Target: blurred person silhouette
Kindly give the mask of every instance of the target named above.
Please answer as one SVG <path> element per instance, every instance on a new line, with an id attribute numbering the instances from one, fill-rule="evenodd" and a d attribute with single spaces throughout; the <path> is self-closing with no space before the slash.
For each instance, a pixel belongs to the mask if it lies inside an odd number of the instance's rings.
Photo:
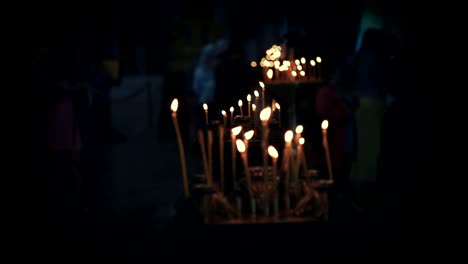
<path id="1" fill-rule="evenodd" d="M 349 209 L 351 205 L 351 194 L 350 175 L 353 162 L 356 156 L 356 136 L 354 114 L 357 104 L 356 100 L 352 96 L 340 94 L 340 90 L 343 89 L 340 85 L 341 69 L 332 74 L 329 82 L 317 90 L 315 106 L 317 116 L 320 121 L 325 120 L 329 120 L 328 135 L 328 144 L 329 144 L 332 168 L 336 188 L 340 195 L 342 195 L 342 200 Z M 327 171 L 323 152 L 319 157 L 321 171 Z"/>
<path id="2" fill-rule="evenodd" d="M 357 156 L 352 168 L 351 179 L 353 183 L 353 192 L 354 202 L 362 209 L 371 207 L 375 196 L 377 169 L 380 150 L 380 142 L 381 128 L 388 98 L 392 90 L 394 78 L 394 71 L 391 60 L 391 55 L 388 43 L 388 35 L 382 30 L 370 28 L 364 34 L 361 46 L 357 53 L 349 59 L 343 78 L 343 83 L 349 88 L 349 92 L 358 98 L 359 102 L 359 106 L 356 111 L 357 143 Z"/>

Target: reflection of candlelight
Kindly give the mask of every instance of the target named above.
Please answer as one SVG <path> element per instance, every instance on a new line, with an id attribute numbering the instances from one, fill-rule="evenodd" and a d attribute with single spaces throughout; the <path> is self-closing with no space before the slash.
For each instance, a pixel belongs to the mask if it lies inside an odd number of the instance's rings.
<path id="1" fill-rule="evenodd" d="M 324 120 L 321 125 L 322 129 L 322 135 L 323 139 L 322 143 L 325 151 L 326 159 L 328 170 L 329 175 L 330 179 L 333 179 L 332 166 L 331 161 L 329 148 L 328 143 L 327 132 L 328 126 L 329 124 L 327 120 Z"/>
<path id="2" fill-rule="evenodd" d="M 251 117 L 251 96 L 252 95 L 248 94 L 246 100 L 247 98 L 248 106 L 248 117 Z"/>
<path id="3" fill-rule="evenodd" d="M 203 108 L 205 112 L 205 123 L 207 127 L 208 125 L 208 106 L 205 102 L 203 105 Z"/>
<path id="4" fill-rule="evenodd" d="M 281 129 L 281 109 L 280 104 L 276 102 L 275 105 L 275 107 L 278 111 L 278 118 L 279 126 Z"/>
<path id="5" fill-rule="evenodd" d="M 240 110 L 240 114 L 242 118 L 243 116 L 243 107 L 242 109 L 243 104 L 242 100 L 238 100 L 238 105 Z"/>
<path id="6" fill-rule="evenodd" d="M 221 111 L 223 118 L 223 128 L 227 127 L 226 126 L 227 120 L 227 114 L 225 110 L 223 110 Z"/>
<path id="7" fill-rule="evenodd" d="M 185 197 L 188 197 L 190 195 L 188 182 L 187 170 L 185 156 L 184 148 L 180 131 L 177 119 L 178 100 L 174 99 L 171 104 L 172 116 L 173 123 L 176 131 L 177 140 L 179 149 L 180 161 L 181 163 L 183 180 L 184 190 Z"/>
<path id="8" fill-rule="evenodd" d="M 220 182 L 221 192 L 224 192 L 225 190 L 224 167 L 224 135 L 225 127 L 220 125 L 219 128 L 219 145 L 220 161 L 219 159 L 220 165 Z"/>
<path id="9" fill-rule="evenodd" d="M 268 122 L 271 116 L 272 111 L 270 107 L 268 107 L 263 109 L 260 113 L 260 119 L 262 123 L 263 132 L 262 139 L 262 144 L 263 166 L 264 188 L 264 197 L 265 215 L 268 216 L 269 214 L 269 209 L 268 190 L 267 185 L 268 187 L 268 154 L 267 150 L 268 142 L 268 137 L 269 131 L 268 126 Z"/>
<path id="10" fill-rule="evenodd" d="M 279 156 L 278 152 L 274 146 L 269 146 L 268 148 L 268 152 L 272 160 L 273 174 L 274 194 L 274 198 L 273 211 L 274 217 L 278 217 L 279 215 L 279 196 L 278 192 L 277 173 L 277 164 L 278 156 Z"/>
<path id="11" fill-rule="evenodd" d="M 232 162 L 233 186 L 235 186 L 236 180 L 236 148 L 235 144 L 236 136 L 241 132 L 242 128 L 242 126 L 238 126 L 231 129 L 231 140 Z"/>
<path id="12" fill-rule="evenodd" d="M 251 178 L 248 167 L 248 162 L 246 152 L 246 147 L 243 141 L 239 139 L 236 140 L 236 145 L 237 149 L 241 154 L 241 156 L 244 168 L 245 175 L 246 177 L 247 187 L 251 201 L 251 208 L 252 216 L 256 215 L 256 211 L 255 200 L 252 193 L 252 187 Z"/>
<path id="13" fill-rule="evenodd" d="M 233 116 L 234 108 L 232 105 L 230 108 L 230 115 L 231 113 L 230 119 L 230 123 L 232 127 L 233 124 Z"/>
<path id="14" fill-rule="evenodd" d="M 265 108 L 265 85 L 264 83 L 260 81 L 259 84 L 261 86 L 262 90 L 262 104 L 260 108 L 261 109 Z"/>

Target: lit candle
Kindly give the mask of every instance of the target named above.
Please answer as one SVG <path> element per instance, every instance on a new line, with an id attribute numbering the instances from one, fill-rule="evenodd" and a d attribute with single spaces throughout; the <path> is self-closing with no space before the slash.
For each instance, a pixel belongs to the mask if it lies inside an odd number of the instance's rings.
<path id="1" fill-rule="evenodd" d="M 231 129 L 231 138 L 232 164 L 232 172 L 233 182 L 233 186 L 235 186 L 236 182 L 236 144 L 235 146 L 236 136 L 241 132 L 242 128 L 242 126 L 238 126 Z"/>
<path id="2" fill-rule="evenodd" d="M 299 140 L 299 146 L 301 151 L 301 155 L 300 157 L 301 163 L 303 167 L 303 171 L 305 172 L 308 171 L 307 161 L 306 159 L 303 145 L 305 144 L 305 139 L 301 137 Z"/>
<path id="3" fill-rule="evenodd" d="M 297 147 L 296 160 L 293 164 L 294 168 L 294 174 L 295 192 L 297 196 L 299 192 L 299 167 L 300 153 L 299 153 L 301 146 L 299 146 L 299 140 L 303 131 L 303 127 L 302 125 L 298 125 L 295 130 L 296 133 L 295 138 L 294 140 Z"/>
<path id="4" fill-rule="evenodd" d="M 310 70 L 310 74 L 311 78 L 314 78 L 315 76 L 315 68 L 316 64 L 314 60 L 310 60 L 310 66 L 311 64 Z"/>
<path id="5" fill-rule="evenodd" d="M 208 130 L 208 182 L 209 186 L 213 186 L 213 159 L 212 155 L 213 141 L 213 132 L 210 128 L 210 130 Z"/>
<path id="6" fill-rule="evenodd" d="M 240 110 L 240 114 L 242 118 L 243 116 L 243 107 L 242 109 L 243 104 L 242 100 L 238 100 L 238 105 Z"/>
<path id="7" fill-rule="evenodd" d="M 254 130 L 250 130 L 244 133 L 244 145 L 245 143 L 247 150 L 247 154 L 248 152 L 248 144 L 249 140 L 253 137 L 254 133 Z"/>
<path id="8" fill-rule="evenodd" d="M 270 69 L 268 69 L 267 73 L 268 81 L 271 82 L 273 77 L 273 71 L 270 67 Z"/>
<path id="9" fill-rule="evenodd" d="M 322 142 L 325 152 L 327 165 L 329 177 L 332 181 L 333 179 L 332 166 L 331 161 L 329 147 L 328 143 L 327 132 L 328 126 L 329 124 L 327 120 L 324 120 L 321 125 L 322 129 L 322 137 L 323 141 Z"/>
<path id="10" fill-rule="evenodd" d="M 278 80 L 279 78 L 279 73 L 280 61 L 276 60 L 275 62 L 274 60 L 274 66 L 275 70 L 274 74 L 275 80 Z"/>
<path id="11" fill-rule="evenodd" d="M 258 106 L 259 106 L 258 102 L 259 96 L 259 92 L 256 90 L 254 90 L 255 101 L 255 105 Z"/>
<path id="12" fill-rule="evenodd" d="M 232 127 L 234 122 L 233 121 L 233 116 L 234 108 L 232 105 L 230 108 L 230 115 L 231 113 L 230 120 L 230 124 Z"/>
<path id="13" fill-rule="evenodd" d="M 251 203 L 251 210 L 252 216 L 255 216 L 256 212 L 256 206 L 254 197 L 252 191 L 252 185 L 251 178 L 249 170 L 247 157 L 246 152 L 246 148 L 243 141 L 239 139 L 236 140 L 236 145 L 237 149 L 241 154 L 241 158 L 243 163 L 244 171 L 246 178 L 247 187 Z"/>
<path id="14" fill-rule="evenodd" d="M 281 129 L 281 109 L 280 104 L 276 102 L 275 105 L 275 107 L 278 111 L 278 118 L 279 126 Z"/>
<path id="15" fill-rule="evenodd" d="M 321 59 L 320 57 L 316 57 L 317 67 L 317 76 L 318 80 L 321 80 L 322 79 L 321 74 Z"/>
<path id="16" fill-rule="evenodd" d="M 303 56 L 300 60 L 301 64 L 304 65 L 305 65 L 306 61 L 306 60 Z"/>
<path id="17" fill-rule="evenodd" d="M 189 188 L 187 171 L 185 155 L 184 148 L 181 135 L 177 118 L 178 100 L 174 99 L 171 104 L 172 116 L 173 123 L 175 128 L 177 139 L 179 149 L 180 161 L 181 163 L 183 180 L 184 192 L 186 198 L 189 197 L 190 193 Z"/>
<path id="18" fill-rule="evenodd" d="M 203 105 L 203 108 L 205 112 L 205 123 L 207 127 L 208 125 L 208 106 L 205 102 Z"/>
<path id="19" fill-rule="evenodd" d="M 210 173 L 209 168 L 209 164 L 206 152 L 206 147 L 205 143 L 204 134 L 202 130 L 200 128 L 198 131 L 198 138 L 200 146 L 202 156 L 202 160 L 204 172 L 207 182 L 207 184 L 211 186 Z"/>
<path id="20" fill-rule="evenodd" d="M 248 94 L 246 100 L 247 98 L 248 106 L 248 117 L 251 117 L 251 96 L 252 95 Z"/>
<path id="21" fill-rule="evenodd" d="M 279 195 L 278 191 L 277 170 L 277 162 L 279 154 L 275 147 L 270 145 L 268 148 L 268 152 L 272 160 L 273 173 L 274 189 L 274 195 L 273 210 L 273 214 L 276 219 L 279 215 Z"/>
<path id="22" fill-rule="evenodd" d="M 286 191 L 285 199 L 285 203 L 286 211 L 289 212 L 290 208 L 290 177 L 292 166 L 293 165 L 291 162 L 292 149 L 293 131 L 291 130 L 287 130 L 284 136 L 285 144 L 284 159 L 283 159 L 285 166 L 285 170 L 286 174 L 285 179 L 285 193 Z"/>
<path id="23" fill-rule="evenodd" d="M 262 89 L 262 104 L 260 108 L 261 109 L 265 108 L 266 104 L 265 106 L 265 85 L 264 83 L 260 81 L 259 84 Z"/>
<path id="24" fill-rule="evenodd" d="M 297 74 L 297 72 L 293 70 L 291 73 L 294 80 L 295 78 L 296 80 Z"/>
<path id="25" fill-rule="evenodd" d="M 268 142 L 268 135 L 269 133 L 268 122 L 271 116 L 271 108 L 269 107 L 265 107 L 260 113 L 260 119 L 262 123 L 262 129 L 263 133 L 262 138 L 262 144 L 263 166 L 264 188 L 264 199 L 265 215 L 268 216 L 269 214 L 269 207 L 268 190 L 267 185 L 268 187 L 268 154 L 267 150 Z"/>
<path id="26" fill-rule="evenodd" d="M 256 108 L 256 104 L 252 104 L 253 118 L 254 124 L 254 128 L 256 128 L 257 121 Z"/>
<path id="27" fill-rule="evenodd" d="M 220 166 L 220 184 L 221 192 L 224 192 L 225 190 L 225 186 L 224 167 L 224 135 L 225 127 L 220 125 L 219 128 L 218 133 L 219 131 L 219 146 L 220 160 L 219 158 Z"/>
<path id="28" fill-rule="evenodd" d="M 221 111 L 223 118 L 223 128 L 225 128 L 227 123 L 227 114 L 225 110 L 223 110 Z"/>
<path id="29" fill-rule="evenodd" d="M 300 137 L 301 139 L 301 135 L 303 131 L 304 127 L 302 125 L 298 125 L 295 130 L 296 135 L 295 138 L 295 144 L 297 145 L 299 142 Z"/>

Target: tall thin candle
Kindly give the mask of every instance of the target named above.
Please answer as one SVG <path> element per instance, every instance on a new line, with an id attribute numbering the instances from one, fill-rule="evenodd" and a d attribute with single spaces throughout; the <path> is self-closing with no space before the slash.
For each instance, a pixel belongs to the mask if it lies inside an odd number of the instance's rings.
<path id="1" fill-rule="evenodd" d="M 265 215 L 269 217 L 269 206 L 268 187 L 267 189 L 268 183 L 268 153 L 267 149 L 268 143 L 268 139 L 269 131 L 268 122 L 271 116 L 271 107 L 265 107 L 260 113 L 260 119 L 262 123 L 262 129 L 263 133 L 262 138 L 262 144 L 263 166 L 264 189 L 264 199 Z"/>
<path id="2" fill-rule="evenodd" d="M 325 152 L 327 165 L 329 177 L 332 181 L 333 180 L 333 176 L 331 160 L 328 142 L 327 132 L 328 126 L 329 124 L 327 120 L 324 120 L 321 125 L 322 129 L 322 142 Z"/>
<path id="3" fill-rule="evenodd" d="M 223 110 L 221 111 L 223 118 L 223 127 L 225 130 L 227 123 L 227 114 L 225 110 Z"/>
<path id="4" fill-rule="evenodd" d="M 242 100 L 238 100 L 238 105 L 240 110 L 240 114 L 242 118 L 243 116 L 243 106 L 242 108 L 243 104 Z"/>
<path id="5" fill-rule="evenodd" d="M 277 174 L 278 176 L 277 169 L 277 163 L 279 154 L 275 147 L 270 145 L 268 148 L 268 152 L 272 160 L 273 174 L 273 182 L 274 186 L 273 190 L 274 190 L 273 210 L 273 214 L 276 219 L 279 215 L 279 200 L 278 185 Z"/>
<path id="6" fill-rule="evenodd" d="M 287 130 L 284 136 L 285 142 L 285 155 L 284 159 L 286 162 L 286 166 L 285 189 L 286 194 L 285 195 L 285 205 L 287 213 L 289 212 L 290 208 L 290 181 L 291 171 L 293 164 L 291 163 L 292 147 L 293 134 L 292 130 Z"/>
<path id="7" fill-rule="evenodd" d="M 251 177 L 248 167 L 248 162 L 246 154 L 246 149 L 245 145 L 243 141 L 239 139 L 236 140 L 236 145 L 237 149 L 241 154 L 241 158 L 243 163 L 244 171 L 246 177 L 247 187 L 251 204 L 251 210 L 252 216 L 255 216 L 256 212 L 256 208 L 255 201 L 252 190 L 252 186 Z"/>
<path id="8" fill-rule="evenodd" d="M 247 98 L 248 106 L 248 116 L 250 119 L 251 115 L 251 96 L 252 95 L 248 94 L 246 100 Z"/>
<path id="9" fill-rule="evenodd" d="M 235 186 L 236 182 L 237 171 L 236 170 L 236 142 L 236 136 L 241 132 L 242 128 L 242 126 L 238 126 L 231 129 L 231 142 L 232 160 L 232 172 L 233 182 L 233 186 Z"/>
<path id="10" fill-rule="evenodd" d="M 208 126 L 208 106 L 205 102 L 203 105 L 203 108 L 205 112 L 205 125 Z"/>
<path id="11" fill-rule="evenodd" d="M 234 123 L 233 120 L 233 116 L 234 108 L 232 105 L 229 110 L 230 110 L 230 123 L 231 127 L 232 127 Z"/>
<path id="12" fill-rule="evenodd" d="M 221 192 L 224 192 L 225 190 L 225 177 L 224 172 L 225 174 L 224 167 L 224 136 L 225 130 L 224 126 L 220 125 L 219 128 L 218 133 L 219 131 L 219 146 L 220 160 L 219 158 L 220 166 L 220 186 Z"/>
<path id="13" fill-rule="evenodd" d="M 179 126 L 177 118 L 178 100 L 174 99 L 171 104 L 172 116 L 173 124 L 175 128 L 176 134 L 179 150 L 180 159 L 182 170 L 183 182 L 184 190 L 184 194 L 186 198 L 190 196 L 190 192 L 189 188 L 187 170 L 186 164 L 185 153 L 181 135 Z"/>
<path id="14" fill-rule="evenodd" d="M 259 84 L 262 89 L 262 102 L 261 109 L 264 109 L 266 107 L 265 100 L 265 85 L 264 83 L 260 81 Z"/>

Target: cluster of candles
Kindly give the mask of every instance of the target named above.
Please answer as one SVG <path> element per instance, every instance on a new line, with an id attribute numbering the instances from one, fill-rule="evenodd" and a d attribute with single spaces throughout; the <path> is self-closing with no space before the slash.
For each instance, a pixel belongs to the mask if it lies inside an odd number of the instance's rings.
<path id="1" fill-rule="evenodd" d="M 268 177 L 269 159 L 271 159 L 273 185 L 274 187 L 271 194 L 268 193 L 268 188 L 263 188 L 264 194 L 264 214 L 269 217 L 270 201 L 269 197 L 273 197 L 273 214 L 276 218 L 279 212 L 278 177 L 278 170 L 277 165 L 279 154 L 275 146 L 269 144 L 269 122 L 274 111 L 272 107 L 265 105 L 264 89 L 263 91 L 262 105 L 263 107 L 258 116 L 261 123 L 261 146 L 264 186 L 268 185 Z M 298 125 L 295 130 L 295 133 L 291 130 L 286 131 L 284 135 L 285 146 L 284 147 L 282 161 L 282 171 L 284 171 L 284 180 L 286 188 L 285 207 L 288 211 L 290 207 L 290 187 L 292 177 L 294 184 L 294 192 L 299 192 L 299 178 L 300 168 L 307 172 L 307 161 L 304 153 L 304 149 L 305 140 L 302 136 L 304 126 Z M 252 180 L 249 168 L 248 156 L 249 142 L 255 134 L 255 130 L 249 130 L 240 135 L 244 128 L 240 125 L 230 128 L 232 159 L 232 172 L 233 182 L 236 183 L 238 174 L 236 166 L 237 153 L 239 153 L 241 158 L 248 192 L 250 199 L 251 211 L 252 215 L 256 215 L 256 202 L 252 190 Z M 201 149 L 204 172 L 209 186 L 214 186 L 213 177 L 213 130 L 207 128 L 207 143 L 205 143 L 205 133 L 201 130 L 198 131 L 198 138 Z M 190 197 L 189 182 L 183 144 L 177 119 L 178 100 L 174 99 L 171 104 L 172 116 L 178 143 L 182 169 L 182 173 L 184 188 L 184 193 L 186 197 Z M 224 148 L 224 137 L 225 133 L 227 116 L 225 110 L 222 111 L 224 122 L 219 127 L 218 131 L 219 135 L 220 189 L 221 193 L 225 191 Z M 333 179 L 327 136 L 328 120 L 322 121 L 323 145 L 326 154 L 329 177 Z M 255 104 L 250 105 L 250 101 L 251 95 L 247 96 L 249 107 L 248 115 L 251 115 L 250 108 L 254 113 L 256 109 L 254 106 L 258 104 L 258 93 L 255 94 L 256 99 Z M 207 104 L 202 104 L 205 111 L 206 122 L 208 123 L 208 108 Z M 239 104 L 243 116 L 242 103 L 240 99 Z M 233 107 L 231 107 L 231 125 L 233 116 L 232 118 Z M 279 110 L 279 104 L 274 103 L 275 107 Z M 241 203 L 237 203 L 239 208 Z M 242 210 L 238 208 L 239 213 Z"/>
<path id="2" fill-rule="evenodd" d="M 266 51 L 266 57 L 262 58 L 259 64 L 262 68 L 263 78 L 265 82 L 286 81 L 305 81 L 322 80 L 322 73 L 321 69 L 322 59 L 318 56 L 314 59 L 307 60 L 305 57 L 298 59 L 286 60 L 281 60 L 282 55 L 281 50 L 281 46 L 274 45 Z M 257 67 L 258 63 L 255 61 L 251 61 L 251 67 Z"/>

